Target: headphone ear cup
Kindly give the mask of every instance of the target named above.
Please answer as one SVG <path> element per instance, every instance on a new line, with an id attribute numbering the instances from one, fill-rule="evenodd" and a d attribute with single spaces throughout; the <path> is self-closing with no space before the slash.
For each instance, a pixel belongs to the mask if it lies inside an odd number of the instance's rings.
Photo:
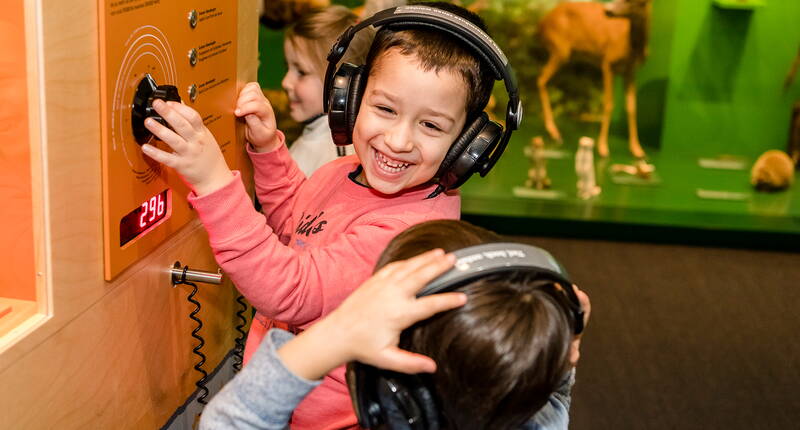
<path id="1" fill-rule="evenodd" d="M 327 109 L 329 125 L 331 130 L 332 138 L 335 144 L 341 146 L 346 145 L 351 143 L 352 129 L 349 118 L 351 111 L 352 99 L 352 95 L 355 91 L 353 87 L 356 86 L 360 76 L 362 67 L 347 63 L 343 63 L 336 71 L 329 84 L 330 90 L 328 96 L 328 104 Z"/>
<path id="2" fill-rule="evenodd" d="M 435 398 L 426 380 L 427 376 L 413 375 L 409 375 L 409 378 L 413 378 L 414 382 L 409 390 L 412 394 L 421 410 L 425 423 L 426 430 L 440 430 L 439 413 Z"/>
<path id="3" fill-rule="evenodd" d="M 438 430 L 438 420 L 434 421 L 435 427 L 430 427 L 428 419 L 428 410 L 432 408 L 430 402 L 420 403 L 419 390 L 419 380 L 416 375 L 401 374 L 389 371 L 379 371 L 375 380 L 376 384 L 375 389 L 384 423 L 389 428 L 395 430 L 399 429 L 418 430 Z"/>
<path id="4" fill-rule="evenodd" d="M 437 173 L 437 177 L 441 178 L 446 171 L 450 168 L 455 161 L 461 154 L 467 146 L 483 127 L 488 120 L 488 117 L 483 111 L 472 123 L 468 125 L 456 139 L 449 149 L 444 158 Z"/>
<path id="5" fill-rule="evenodd" d="M 483 111 L 462 133 L 451 146 L 442 163 L 436 175 L 439 179 L 439 184 L 447 190 L 456 188 L 462 184 L 476 171 L 480 168 L 479 163 L 485 160 L 496 146 L 502 136 L 503 128 L 499 123 L 489 120 L 488 115 Z"/>
<path id="6" fill-rule="evenodd" d="M 346 108 L 346 116 L 348 132 L 348 143 L 352 143 L 352 137 L 356 120 L 362 99 L 366 82 L 366 78 L 368 74 L 363 66 L 359 66 L 354 72 L 350 86 Z"/>
<path id="7" fill-rule="evenodd" d="M 376 391 L 377 377 L 379 370 L 371 366 L 356 362 L 347 363 L 345 376 L 354 411 L 358 421 L 358 425 L 363 428 L 376 428 L 380 423 L 380 418 L 382 414 L 381 407 Z"/>

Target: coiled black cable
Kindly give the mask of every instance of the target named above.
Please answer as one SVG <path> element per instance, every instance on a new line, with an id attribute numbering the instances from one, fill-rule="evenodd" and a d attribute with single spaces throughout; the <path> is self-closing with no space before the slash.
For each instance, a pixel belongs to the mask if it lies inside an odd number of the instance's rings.
<path id="1" fill-rule="evenodd" d="M 235 344 L 233 353 L 234 361 L 232 366 L 234 371 L 237 372 L 241 370 L 243 363 L 243 356 L 246 334 L 244 330 L 247 320 L 244 315 L 248 308 L 243 296 L 238 295 L 236 302 L 239 303 L 240 307 L 236 314 L 239 320 L 239 324 L 235 328 L 239 335 L 235 340 Z"/>
<path id="2" fill-rule="evenodd" d="M 199 404 L 206 405 L 207 403 L 206 399 L 209 393 L 209 391 L 206 385 L 208 374 L 202 367 L 206 360 L 206 356 L 200 351 L 205 343 L 204 339 L 198 334 L 203 326 L 202 321 L 196 316 L 199 312 L 201 308 L 201 303 L 194 298 L 199 289 L 195 283 L 186 280 L 186 273 L 190 267 L 184 266 L 181 278 L 177 283 L 191 286 L 192 290 L 186 299 L 196 306 L 189 315 L 190 319 L 196 322 L 196 327 L 191 331 L 191 336 L 200 342 L 191 351 L 201 359 L 192 367 L 203 376 L 194 383 L 200 392 L 197 400 Z"/>

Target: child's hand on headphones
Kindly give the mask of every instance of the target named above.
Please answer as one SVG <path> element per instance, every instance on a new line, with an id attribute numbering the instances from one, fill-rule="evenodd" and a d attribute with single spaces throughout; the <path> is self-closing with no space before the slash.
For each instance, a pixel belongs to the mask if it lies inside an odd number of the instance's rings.
<path id="1" fill-rule="evenodd" d="M 255 152 L 269 152 L 275 150 L 283 144 L 283 138 L 277 130 L 275 115 L 272 107 L 257 82 L 249 82 L 240 92 L 234 113 L 238 117 L 244 117 L 246 124 L 245 136 Z"/>
<path id="2" fill-rule="evenodd" d="M 437 249 L 419 255 L 408 260 L 391 263 L 379 270 L 350 296 L 330 315 L 282 347 L 278 352 L 285 365 L 296 374 L 307 379 L 318 379 L 339 365 L 355 360 L 378 367 L 405 373 L 435 372 L 436 363 L 429 357 L 397 348 L 401 331 L 418 321 L 426 319 L 437 313 L 461 306 L 466 303 L 466 295 L 456 291 L 417 298 L 416 293 L 430 281 L 453 266 L 455 260 L 454 256 Z"/>
<path id="3" fill-rule="evenodd" d="M 150 144 L 142 144 L 142 151 L 153 159 L 176 170 L 197 195 L 205 195 L 229 183 L 233 178 L 233 174 L 228 167 L 215 138 L 205 125 L 199 113 L 190 107 L 178 102 L 155 100 L 152 106 L 160 116 L 169 123 L 172 129 L 168 128 L 151 118 L 145 120 L 145 127 L 171 148 L 174 152 L 163 151 Z"/>
<path id="4" fill-rule="evenodd" d="M 584 313 L 584 329 L 588 323 L 591 311 L 591 304 L 588 295 L 573 284 L 574 290 L 580 302 L 581 308 Z M 582 333 L 575 336 L 570 345 L 570 362 L 572 366 L 576 366 L 580 356 L 580 351 L 579 351 Z"/>

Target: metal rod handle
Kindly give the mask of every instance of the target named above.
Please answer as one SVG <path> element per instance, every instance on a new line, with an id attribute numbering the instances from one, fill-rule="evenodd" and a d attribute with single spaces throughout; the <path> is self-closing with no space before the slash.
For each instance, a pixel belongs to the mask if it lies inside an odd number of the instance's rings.
<path id="1" fill-rule="evenodd" d="M 216 273 L 212 272 L 188 269 L 188 267 L 181 267 L 180 262 L 176 262 L 170 270 L 172 283 L 175 284 L 181 283 L 185 281 L 206 283 L 211 284 L 221 284 L 223 276 L 219 269 Z"/>

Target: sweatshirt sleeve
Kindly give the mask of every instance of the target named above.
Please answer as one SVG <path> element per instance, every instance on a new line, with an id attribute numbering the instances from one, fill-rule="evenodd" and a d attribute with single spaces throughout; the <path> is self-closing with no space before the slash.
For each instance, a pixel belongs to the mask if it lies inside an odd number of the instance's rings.
<path id="1" fill-rule="evenodd" d="M 294 337 L 286 331 L 272 329 L 247 365 L 213 397 L 202 413 L 199 429 L 270 429 L 281 430 L 285 428 L 296 405 L 313 389 L 322 381 L 310 381 L 297 376 L 287 369 L 276 352 L 280 347 Z"/>
<path id="2" fill-rule="evenodd" d="M 306 180 L 306 177 L 290 154 L 285 144 L 275 150 L 265 153 L 258 153 L 247 150 L 253 165 L 254 173 L 254 182 L 257 200 L 261 203 L 268 225 L 275 229 L 278 236 L 289 232 L 282 231 L 286 224 L 286 220 L 290 217 L 295 200 L 299 194 L 298 190 Z"/>
<path id="3" fill-rule="evenodd" d="M 209 234 L 209 240 L 217 261 L 239 290 L 256 309 L 267 317 L 302 327 L 330 312 L 371 274 L 375 262 L 386 244 L 399 232 L 408 227 L 407 223 L 393 218 L 373 220 L 363 223 L 354 223 L 327 246 L 302 249 L 291 248 L 283 244 L 264 219 L 263 215 L 255 211 L 250 203 L 241 180 L 237 179 L 215 192 L 201 197 L 189 196 Z"/>
<path id="4" fill-rule="evenodd" d="M 547 402 L 523 428 L 526 430 L 567 430 L 569 425 L 569 412 L 571 401 L 571 390 L 575 380 L 575 369 L 573 368 L 568 374 L 557 390 L 551 394 Z"/>

